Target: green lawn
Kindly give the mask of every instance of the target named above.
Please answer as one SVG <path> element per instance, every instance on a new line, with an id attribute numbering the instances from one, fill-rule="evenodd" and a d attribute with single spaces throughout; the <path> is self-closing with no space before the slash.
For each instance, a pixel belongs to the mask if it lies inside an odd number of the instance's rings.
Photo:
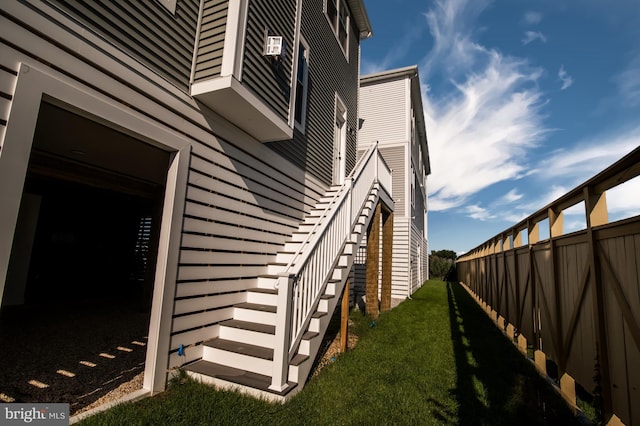
<path id="1" fill-rule="evenodd" d="M 87 419 L 81 425 L 107 424 L 122 425 L 208 425 L 215 424 L 262 425 L 271 424 L 294 425 L 319 425 L 458 424 L 467 425 L 576 424 L 575 419 L 564 403 L 534 369 L 502 335 L 460 285 L 429 280 L 419 291 L 392 311 L 381 315 L 375 323 L 358 312 L 351 313 L 356 325 L 353 330 L 360 336 L 356 349 L 342 355 L 308 383 L 304 390 L 286 404 L 272 404 L 230 392 L 222 392 L 189 380 L 173 383 L 165 393 L 133 404 L 125 404 Z"/>

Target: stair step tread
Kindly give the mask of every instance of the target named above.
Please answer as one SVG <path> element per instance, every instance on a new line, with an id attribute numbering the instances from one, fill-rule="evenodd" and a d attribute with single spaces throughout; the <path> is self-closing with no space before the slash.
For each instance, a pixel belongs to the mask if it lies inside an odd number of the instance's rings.
<path id="1" fill-rule="evenodd" d="M 269 294 L 276 294 L 279 292 L 275 289 L 271 288 L 252 288 L 247 291 L 258 293 Z"/>
<path id="2" fill-rule="evenodd" d="M 310 340 L 314 338 L 320 334 L 318 332 L 308 331 L 302 335 L 302 339 L 305 340 Z"/>
<path id="3" fill-rule="evenodd" d="M 276 306 L 246 302 L 241 302 L 243 303 L 238 303 L 234 305 L 234 307 L 259 311 L 266 312 L 276 313 L 278 311 L 277 310 Z"/>
<path id="4" fill-rule="evenodd" d="M 327 313 L 325 312 L 316 311 L 312 316 L 312 318 L 319 318 L 323 317 L 327 315 Z"/>
<path id="5" fill-rule="evenodd" d="M 215 338 L 204 343 L 205 346 L 254 357 L 269 360 L 273 360 L 273 349 L 263 347 L 235 341 L 218 338 Z"/>
<path id="6" fill-rule="evenodd" d="M 262 275 L 258 275 L 258 279 L 259 278 L 276 279 L 280 277 L 279 276 L 274 274 L 260 274 Z"/>
<path id="7" fill-rule="evenodd" d="M 334 295 L 333 295 L 325 293 L 326 294 L 321 295 L 320 299 L 327 300 L 332 299 L 336 296 Z"/>
<path id="8" fill-rule="evenodd" d="M 264 324 L 245 321 L 230 319 L 231 320 L 226 320 L 220 323 L 220 326 L 224 326 L 228 327 L 253 331 L 268 334 L 275 334 L 275 326 L 271 325 Z"/>
<path id="9" fill-rule="evenodd" d="M 184 366 L 186 370 L 234 383 L 245 386 L 257 389 L 282 396 L 287 394 L 298 385 L 294 382 L 289 382 L 287 388 L 282 392 L 277 392 L 269 389 L 271 382 L 271 377 L 247 371 L 226 366 L 203 360 L 199 360 L 194 363 Z"/>
<path id="10" fill-rule="evenodd" d="M 298 366 L 308 359 L 310 357 L 309 356 L 301 354 L 296 354 L 292 359 L 290 363 L 290 364 L 294 366 Z"/>

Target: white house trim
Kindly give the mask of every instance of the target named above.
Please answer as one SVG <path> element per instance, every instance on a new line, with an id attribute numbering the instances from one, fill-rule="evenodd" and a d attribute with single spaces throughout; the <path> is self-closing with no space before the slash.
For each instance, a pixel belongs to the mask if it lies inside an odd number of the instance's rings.
<path id="1" fill-rule="evenodd" d="M 309 46 L 307 42 L 303 40 L 301 33 L 302 9 L 302 0 L 298 0 L 296 6 L 296 15 L 294 39 L 292 49 L 292 64 L 293 64 L 290 83 L 291 91 L 289 101 L 289 112 L 288 123 L 291 128 L 295 127 L 302 131 L 304 130 L 304 119 L 301 127 L 295 121 L 296 82 L 298 69 L 299 46 L 301 41 L 309 52 Z"/>
<path id="2" fill-rule="evenodd" d="M 278 140 L 289 139 L 293 137 L 293 131 L 287 122 L 262 102 L 253 92 L 248 89 L 237 79 L 233 76 L 229 75 L 196 83 L 191 86 L 191 95 L 201 100 L 207 105 L 238 126 L 243 124 L 244 130 L 257 139 L 263 142 Z M 242 123 L 237 121 L 242 117 Z"/>
<path id="3" fill-rule="evenodd" d="M 225 46 L 223 52 L 221 71 L 221 76 L 234 76 L 237 80 L 241 81 L 242 77 L 242 67 L 243 51 L 245 43 L 245 39 L 248 9 L 247 4 L 247 0 L 229 0 L 229 4 L 225 34 Z"/>

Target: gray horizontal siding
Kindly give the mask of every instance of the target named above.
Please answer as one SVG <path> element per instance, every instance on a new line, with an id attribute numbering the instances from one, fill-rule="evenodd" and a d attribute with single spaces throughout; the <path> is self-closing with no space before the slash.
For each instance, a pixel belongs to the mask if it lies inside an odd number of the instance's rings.
<path id="1" fill-rule="evenodd" d="M 228 11 L 228 0 L 210 0 L 204 2 L 202 15 L 202 19 L 199 37 L 195 67 L 194 80 L 196 82 L 219 76 L 221 71 Z"/>
<path id="2" fill-rule="evenodd" d="M 357 129 L 358 113 L 358 49 L 359 41 L 354 27 L 350 27 L 350 60 L 347 61 L 323 12 L 323 0 L 305 0 L 302 15 L 301 31 L 310 48 L 306 121 L 306 128 L 304 133 L 294 130 L 294 140 L 274 142 L 268 144 L 272 149 L 327 184 L 331 183 L 333 160 L 332 150 L 334 137 L 335 103 L 335 92 L 339 94 L 347 109 L 347 127 L 353 129 Z M 355 165 L 357 150 L 356 134 L 347 133 L 346 168 L 348 174 Z"/>
<path id="3" fill-rule="evenodd" d="M 18 72 L 10 67 L 11 64 L 0 63 L 0 148 L 1 148 L 9 117 L 15 84 L 17 78 Z"/>
<path id="4" fill-rule="evenodd" d="M 244 290 L 256 284 L 256 279 L 303 217 L 327 188 L 320 181 L 310 178 L 302 171 L 265 146 L 260 144 L 193 102 L 186 94 L 135 61 L 127 62 L 114 52 L 113 45 L 97 38 L 93 32 L 83 32 L 65 17 L 49 19 L 53 24 L 36 33 L 32 29 L 41 27 L 42 14 L 35 13 L 24 22 L 4 20 L 7 40 L 0 42 L 0 92 L 9 91 L 7 98 L 12 95 L 19 63 L 24 62 L 43 70 L 64 76 L 105 102 L 130 112 L 132 117 L 142 115 L 146 125 L 178 132 L 191 141 L 191 156 L 175 298 L 170 351 L 170 367 L 197 359 L 201 353 L 201 342 L 217 335 L 218 323 L 232 316 L 231 305 L 244 297 Z M 185 357 L 178 356 L 176 352 L 180 344 L 188 348 Z M 8 107 L 4 103 L 1 117 L 8 117 Z M 49 43 L 47 39 L 67 41 L 59 44 Z M 73 45 L 75 49 L 65 49 L 66 45 Z"/>
<path id="5" fill-rule="evenodd" d="M 189 359 L 172 354 L 172 364 L 177 365 L 198 358 L 201 352 L 200 344 L 218 334 L 218 323 L 232 316 L 231 305 L 246 300 L 245 290 L 256 285 L 257 276 L 265 273 L 267 264 L 275 259 L 275 255 L 296 228 L 305 212 L 314 202 L 302 194 L 309 191 L 277 169 L 278 163 L 268 164 L 241 150 L 223 142 L 218 150 L 196 144 L 191 160 L 176 295 L 171 347 L 175 348 L 181 344 L 194 346 L 189 352 Z"/>
<path id="6" fill-rule="evenodd" d="M 47 1 L 108 41 L 180 86 L 186 88 L 189 82 L 199 7 L 199 0 L 178 0 L 175 15 L 171 15 L 162 5 L 155 1 L 119 0 L 121 1 L 95 0 L 87 1 L 49 0 Z"/>
<path id="7" fill-rule="evenodd" d="M 408 171 L 405 170 L 406 145 L 399 145 L 399 146 L 389 147 L 381 147 L 380 152 L 385 161 L 392 170 L 392 188 L 393 198 L 395 202 L 395 208 L 394 212 L 396 216 L 406 216 L 406 208 L 405 208 L 407 192 L 407 175 Z"/>
<path id="8" fill-rule="evenodd" d="M 172 345 L 173 349 L 181 344 L 195 345 L 196 350 L 191 351 L 194 360 L 199 356 L 201 342 L 218 334 L 218 322 L 230 318 L 230 306 L 245 299 L 245 290 L 256 285 L 257 276 L 265 273 L 267 264 L 275 259 L 276 253 L 295 230 L 300 220 L 315 202 L 306 195 L 309 191 L 302 183 L 287 176 L 288 167 L 278 170 L 282 163 L 269 156 L 258 158 L 260 153 L 241 149 L 228 142 L 219 140 L 217 148 L 197 143 L 193 148 L 188 184 L 175 306 Z M 188 361 L 174 354 L 171 362 L 180 363 Z M 254 146 L 260 151 L 265 150 L 265 146 Z M 316 198 L 321 193 L 316 188 Z"/>
<path id="9" fill-rule="evenodd" d="M 295 29 L 296 7 L 296 0 L 288 0 L 276 2 L 269 0 L 249 0 L 242 77 L 243 83 L 283 119 L 287 122 L 289 114 L 289 103 L 293 55 L 293 45 Z M 279 64 L 272 64 L 269 58 L 264 56 L 265 30 L 269 29 L 273 35 L 279 35 L 284 37 L 287 47 L 287 53 L 283 62 Z"/>

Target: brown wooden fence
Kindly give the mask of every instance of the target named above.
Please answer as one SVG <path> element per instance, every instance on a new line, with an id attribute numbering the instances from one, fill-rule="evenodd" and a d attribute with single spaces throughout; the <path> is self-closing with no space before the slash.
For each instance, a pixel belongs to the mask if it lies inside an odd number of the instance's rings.
<path id="1" fill-rule="evenodd" d="M 640 215 L 609 224 L 606 200 L 606 191 L 640 175 L 640 147 L 614 165 L 514 226 L 460 257 L 457 262 L 458 277 L 506 333 L 516 341 L 526 354 L 527 346 L 541 372 L 546 373 L 546 361 L 553 361 L 557 367 L 563 395 L 575 405 L 575 390 L 573 380 L 597 397 L 607 421 L 640 425 Z M 563 229 L 563 210 L 583 201 L 585 207 L 587 229 L 566 234 Z M 539 230 L 542 223 L 549 228 L 549 238 L 540 241 Z M 629 194 L 637 198 L 640 194 Z"/>

